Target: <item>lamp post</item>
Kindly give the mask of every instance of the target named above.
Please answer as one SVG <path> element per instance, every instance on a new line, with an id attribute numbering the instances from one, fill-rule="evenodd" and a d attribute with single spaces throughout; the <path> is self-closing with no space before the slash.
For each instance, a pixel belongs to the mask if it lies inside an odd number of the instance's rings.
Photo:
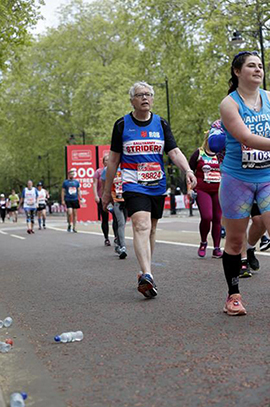
<path id="1" fill-rule="evenodd" d="M 170 125 L 171 125 L 170 120 L 170 109 L 169 92 L 169 84 L 167 76 L 166 75 L 164 83 L 152 83 L 153 86 L 157 86 L 163 88 L 165 87 L 166 94 L 166 98 L 167 116 L 167 120 L 169 124 Z"/>
<path id="2" fill-rule="evenodd" d="M 173 173 L 173 163 L 169 156 L 168 161 L 168 172 L 170 179 L 170 185 L 171 191 L 170 196 L 171 210 L 171 214 L 176 214 L 175 195 L 175 187 L 176 189 Z M 171 127 L 170 107 L 169 90 L 169 82 L 167 77 L 166 75 L 164 83 L 155 83 L 151 84 L 154 85 L 165 88 L 166 94 L 167 119 L 168 123 Z"/>
<path id="3" fill-rule="evenodd" d="M 69 141 L 68 139 L 69 144 L 75 144 L 76 142 L 76 135 L 72 134 L 69 137 Z M 85 145 L 86 143 L 86 134 L 84 130 L 83 129 L 80 135 L 79 133 L 79 137 L 82 137 L 83 141 L 83 143 L 81 144 Z"/>
<path id="4" fill-rule="evenodd" d="M 51 178 L 50 163 L 49 152 L 47 152 L 44 156 L 38 155 L 38 162 L 41 163 L 39 162 L 43 159 L 41 158 L 46 158 L 47 160 L 47 172 L 48 184 L 48 188 L 50 192 L 51 184 Z"/>
<path id="5" fill-rule="evenodd" d="M 233 33 L 233 38 L 231 39 L 231 43 L 236 44 L 240 44 L 244 43 L 244 41 L 241 34 L 242 32 L 251 34 L 256 38 L 258 35 L 259 37 L 260 46 L 261 52 L 261 58 L 264 71 L 263 85 L 263 89 L 266 90 L 266 85 L 265 66 L 265 60 L 264 56 L 265 52 L 264 47 L 264 42 L 263 35 L 262 24 L 263 23 L 259 22 L 259 26 L 257 31 L 243 31 L 241 32 L 237 30 Z"/>

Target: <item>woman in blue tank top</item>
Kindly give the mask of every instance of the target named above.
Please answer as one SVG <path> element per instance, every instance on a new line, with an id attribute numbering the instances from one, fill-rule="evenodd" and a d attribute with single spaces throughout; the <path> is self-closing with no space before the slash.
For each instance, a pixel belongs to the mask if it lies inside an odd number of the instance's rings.
<path id="1" fill-rule="evenodd" d="M 232 62 L 229 94 L 222 102 L 220 107 L 222 123 L 226 133 L 226 155 L 221 167 L 222 175 L 220 190 L 220 201 L 225 223 L 227 236 L 223 258 L 224 271 L 229 290 L 229 294 L 223 310 L 229 315 L 245 315 L 246 311 L 242 303 L 238 285 L 239 275 L 241 264 L 241 250 L 244 242 L 251 209 L 254 201 L 256 200 L 268 232 L 270 228 L 270 93 L 260 89 L 264 74 L 262 63 L 257 53 L 245 51 L 236 55 Z"/>

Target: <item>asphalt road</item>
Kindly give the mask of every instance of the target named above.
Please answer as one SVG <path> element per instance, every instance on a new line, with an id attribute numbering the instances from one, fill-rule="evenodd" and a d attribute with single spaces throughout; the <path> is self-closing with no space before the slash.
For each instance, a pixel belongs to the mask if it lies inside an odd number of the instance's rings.
<path id="1" fill-rule="evenodd" d="M 132 239 L 127 239 L 128 255 L 127 260 L 119 260 L 112 248 L 104 247 L 99 224 L 80 225 L 78 234 L 66 233 L 64 219 L 50 219 L 48 229 L 31 236 L 27 235 L 23 221 L 17 225 L 7 224 L 0 226 L 1 259 L 0 264 L 0 318 L 10 315 L 15 320 L 10 330 L 0 329 L 0 341 L 9 336 L 14 339 L 14 347 L 9 354 L 0 354 L 0 383 L 6 404 L 12 391 L 21 390 L 29 393 L 27 407 L 140 407 L 270 407 L 270 289 L 269 254 L 259 256 L 261 270 L 250 279 L 241 280 L 241 289 L 248 312 L 246 317 L 229 317 L 221 312 L 227 292 L 220 260 L 211 258 L 211 249 L 205 259 L 199 259 L 196 254 L 199 237 L 197 232 L 198 218 L 163 218 L 158 227 L 158 241 L 153 262 L 153 269 L 159 292 L 157 299 L 147 300 L 136 291 L 136 279 L 138 267 L 132 247 Z M 56 334 L 82 329 L 85 337 L 81 343 L 57 344 L 52 340 Z M 127 225 L 127 236 L 131 236 L 131 226 Z"/>

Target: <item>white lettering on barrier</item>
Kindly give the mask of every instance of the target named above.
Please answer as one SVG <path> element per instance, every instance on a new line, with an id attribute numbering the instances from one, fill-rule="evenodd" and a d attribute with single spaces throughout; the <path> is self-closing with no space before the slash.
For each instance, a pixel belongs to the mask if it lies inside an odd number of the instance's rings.
<path id="1" fill-rule="evenodd" d="M 74 178 L 93 178 L 95 172 L 93 168 L 91 167 L 86 168 L 82 167 L 78 168 L 74 167 L 76 168 L 71 168 L 71 169 L 74 173 Z"/>

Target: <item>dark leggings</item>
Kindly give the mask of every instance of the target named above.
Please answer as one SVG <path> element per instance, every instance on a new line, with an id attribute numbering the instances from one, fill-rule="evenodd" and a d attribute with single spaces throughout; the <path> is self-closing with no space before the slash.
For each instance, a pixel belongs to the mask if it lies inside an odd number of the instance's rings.
<path id="1" fill-rule="evenodd" d="M 211 223 L 212 221 L 212 231 L 211 231 L 214 244 L 214 247 L 219 247 L 221 238 L 220 234 L 221 228 L 221 219 L 222 213 L 221 208 L 219 203 L 218 192 L 206 192 L 198 189 L 197 194 L 197 202 L 201 217 L 200 228 L 201 241 L 206 243 L 209 230 L 210 232 Z"/>
<path id="2" fill-rule="evenodd" d="M 6 209 L 2 208 L 0 208 L 0 212 L 1 218 L 3 222 L 5 221 L 6 211 Z"/>
<path id="3" fill-rule="evenodd" d="M 102 205 L 102 203 L 101 198 L 98 204 L 98 218 L 102 220 L 101 225 L 102 230 L 105 239 L 108 239 L 109 231 L 109 213 L 104 211 Z M 117 237 L 117 222 L 116 218 L 113 213 L 113 223 L 112 225 L 115 237 Z"/>
<path id="4" fill-rule="evenodd" d="M 109 213 L 104 211 L 102 207 L 102 203 L 101 198 L 98 204 L 98 216 L 100 220 L 100 217 L 102 222 L 101 225 L 102 230 L 105 239 L 108 239 L 109 229 Z"/>

